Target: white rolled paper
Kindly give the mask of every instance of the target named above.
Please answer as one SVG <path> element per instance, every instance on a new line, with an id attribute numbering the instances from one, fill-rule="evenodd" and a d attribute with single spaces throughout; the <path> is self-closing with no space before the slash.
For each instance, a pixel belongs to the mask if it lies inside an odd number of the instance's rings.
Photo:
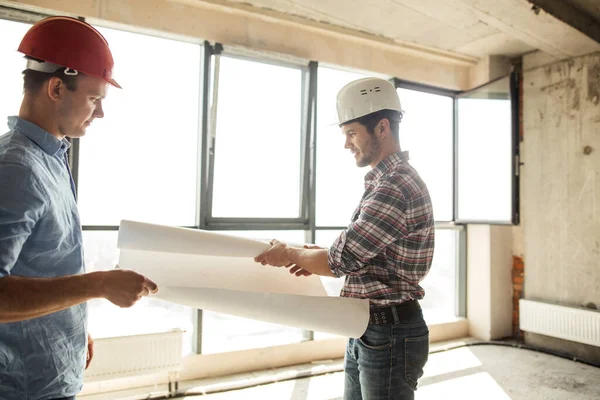
<path id="1" fill-rule="evenodd" d="M 169 302 L 212 311 L 304 329 L 330 333 L 351 337 L 360 337 L 366 330 L 369 318 L 369 300 L 328 296 L 319 276 L 297 277 L 289 273 L 288 268 L 265 266 L 255 262 L 253 258 L 270 247 L 268 242 L 219 233 L 123 220 L 120 225 L 118 243 L 120 250 L 119 267 L 135 270 L 156 282 L 159 286 L 157 297 Z"/>

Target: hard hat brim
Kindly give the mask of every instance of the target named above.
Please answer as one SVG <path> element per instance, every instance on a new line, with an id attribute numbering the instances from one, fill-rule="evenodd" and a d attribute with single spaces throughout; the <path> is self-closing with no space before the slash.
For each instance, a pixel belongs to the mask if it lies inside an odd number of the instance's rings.
<path id="1" fill-rule="evenodd" d="M 122 88 L 114 79 L 110 78 L 106 79 L 105 79 L 108 83 L 115 87 L 119 89 L 123 89 Z"/>

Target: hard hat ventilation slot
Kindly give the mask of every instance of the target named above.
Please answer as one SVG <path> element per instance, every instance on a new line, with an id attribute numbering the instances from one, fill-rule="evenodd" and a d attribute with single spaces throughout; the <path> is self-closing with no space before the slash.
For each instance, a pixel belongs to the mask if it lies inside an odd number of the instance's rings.
<path id="1" fill-rule="evenodd" d="M 376 92 L 380 92 L 381 91 L 379 86 L 375 86 L 377 87 L 374 87 L 375 91 Z"/>
<path id="2" fill-rule="evenodd" d="M 363 95 L 367 95 L 368 93 L 366 89 L 362 89 L 364 90 L 360 90 L 362 96 Z"/>

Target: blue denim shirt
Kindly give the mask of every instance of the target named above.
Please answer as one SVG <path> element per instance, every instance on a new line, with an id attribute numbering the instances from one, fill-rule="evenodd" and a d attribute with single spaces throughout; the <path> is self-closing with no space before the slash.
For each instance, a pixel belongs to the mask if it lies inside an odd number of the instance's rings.
<path id="1" fill-rule="evenodd" d="M 81 226 L 74 194 L 71 175 L 65 162 L 65 155 L 70 143 L 65 140 L 60 141 L 38 126 L 16 117 L 9 117 L 9 133 L 0 136 L 0 280 L 8 275 L 51 278 L 84 273 Z M 4 400 L 40 400 L 74 396 L 81 390 L 87 343 L 87 305 L 84 303 L 61 311 L 38 318 L 12 323 L 0 323 L 0 398 Z"/>

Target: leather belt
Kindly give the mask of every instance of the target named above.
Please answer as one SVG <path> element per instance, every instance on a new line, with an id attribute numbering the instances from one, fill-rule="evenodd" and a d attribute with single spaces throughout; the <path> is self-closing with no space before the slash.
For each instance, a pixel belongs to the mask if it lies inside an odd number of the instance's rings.
<path id="1" fill-rule="evenodd" d="M 411 300 L 403 303 L 388 306 L 378 307 L 374 307 L 370 309 L 370 315 L 369 324 L 379 325 L 401 323 L 407 320 L 413 320 L 417 318 L 421 315 L 421 308 L 417 300 Z"/>

